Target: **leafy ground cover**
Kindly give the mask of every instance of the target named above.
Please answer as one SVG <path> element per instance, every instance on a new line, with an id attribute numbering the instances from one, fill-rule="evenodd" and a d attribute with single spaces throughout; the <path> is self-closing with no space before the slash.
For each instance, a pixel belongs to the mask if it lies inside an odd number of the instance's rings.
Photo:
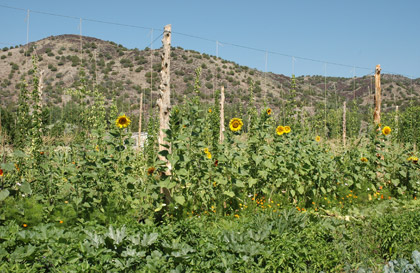
<path id="1" fill-rule="evenodd" d="M 411 257 L 411 253 L 420 245 L 420 211 L 416 208 L 420 202 L 405 202 L 385 201 L 368 209 L 354 210 L 352 216 L 339 215 L 332 212 L 319 213 L 288 208 L 263 210 L 259 208 L 246 209 L 241 217 L 193 216 L 175 222 L 167 221 L 157 224 L 140 224 L 134 221 L 119 225 L 102 226 L 94 222 L 87 222 L 83 224 L 61 223 L 50 223 L 24 227 L 12 221 L 0 227 L 0 258 L 2 262 L 0 269 L 4 272 L 93 272 L 107 270 L 117 272 L 319 272 L 350 272 L 362 269 L 373 272 L 379 272 L 384 269 L 385 261 Z"/>

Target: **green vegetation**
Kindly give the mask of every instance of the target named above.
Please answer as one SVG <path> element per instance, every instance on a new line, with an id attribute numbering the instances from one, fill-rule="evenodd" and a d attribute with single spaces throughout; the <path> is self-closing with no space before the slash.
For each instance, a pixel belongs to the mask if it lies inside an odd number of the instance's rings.
<path id="1" fill-rule="evenodd" d="M 0 270 L 6 272 L 137 272 L 373 272 L 411 269 L 419 271 L 420 230 L 419 213 L 420 168 L 416 146 L 420 141 L 417 132 L 420 108 L 412 104 L 396 113 L 387 113 L 382 116 L 382 125 L 372 125 L 370 111 L 355 102 L 348 105 L 347 118 L 347 145 L 342 145 L 342 110 L 333 106 L 337 97 L 327 97 L 327 105 L 322 101 L 315 102 L 313 116 L 300 109 L 310 102 L 296 96 L 301 92 L 311 96 L 316 92 L 302 86 L 303 78 L 292 78 L 281 100 L 277 100 L 261 81 L 238 77 L 246 69 L 226 61 L 225 81 L 216 86 L 239 86 L 235 89 L 226 89 L 225 127 L 224 141 L 219 143 L 219 90 L 215 90 L 214 101 L 209 89 L 213 89 L 211 69 L 199 65 L 195 78 L 181 69 L 174 72 L 185 81 L 187 98 L 173 93 L 174 100 L 184 101 L 172 106 L 166 140 L 170 143 L 170 151 L 159 151 L 157 141 L 159 122 L 155 108 L 148 108 L 149 114 L 142 122 L 149 136 L 142 149 L 134 149 L 132 132 L 137 131 L 138 118 L 131 114 L 139 105 L 138 97 L 125 91 L 125 86 L 132 86 L 138 94 L 144 92 L 146 100 L 155 100 L 159 83 L 158 66 L 144 74 L 148 83 L 153 83 L 153 91 L 135 83 L 123 74 L 116 80 L 106 79 L 95 87 L 91 78 L 97 68 L 85 60 L 71 89 L 64 89 L 63 72 L 45 80 L 45 101 L 55 100 L 62 105 L 41 104 L 38 88 L 38 66 L 34 58 L 31 81 L 12 85 L 20 90 L 17 108 L 1 108 L 0 193 Z M 113 65 L 132 68 L 136 62 L 136 73 L 145 58 L 137 55 L 134 62 L 129 58 L 121 58 L 118 65 L 114 60 L 97 62 L 106 76 L 122 71 L 112 71 Z M 79 57 L 69 55 L 58 59 L 78 67 L 82 63 Z M 266 90 L 269 100 L 259 108 L 254 98 L 262 97 Z M 251 87 L 248 93 L 239 85 L 243 79 Z M 11 78 L 20 67 L 11 62 Z M 205 70 L 205 88 L 201 87 L 201 69 Z M 115 51 L 125 54 L 126 49 L 116 44 Z M 85 53 L 96 44 L 86 43 L 84 49 Z M 281 105 L 281 112 L 269 107 L 275 104 Z M 6 86 L 12 83 L 6 78 L 1 84 Z M 194 58 L 208 57 L 191 52 Z M 58 69 L 51 63 L 49 70 Z"/>

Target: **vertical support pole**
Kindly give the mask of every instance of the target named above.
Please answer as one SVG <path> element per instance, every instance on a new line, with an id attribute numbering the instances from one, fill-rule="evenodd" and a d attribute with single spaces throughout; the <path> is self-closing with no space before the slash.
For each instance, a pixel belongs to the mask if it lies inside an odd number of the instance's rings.
<path id="1" fill-rule="evenodd" d="M 399 106 L 396 106 L 395 113 L 395 134 L 398 136 L 399 130 Z M 396 138 L 399 139 L 398 137 Z"/>
<path id="2" fill-rule="evenodd" d="M 162 40 L 163 48 L 161 58 L 162 62 L 160 75 L 161 77 L 161 83 L 159 87 L 159 93 L 157 101 L 157 104 L 159 108 L 159 120 L 160 120 L 158 141 L 159 151 L 160 152 L 164 150 L 170 151 L 170 143 L 164 140 L 166 133 L 163 131 L 169 129 L 169 122 L 171 105 L 170 98 L 170 62 L 171 40 L 171 25 L 169 24 L 164 27 L 164 31 Z M 171 165 L 169 161 L 163 156 L 159 152 L 159 160 L 166 161 L 167 170 L 164 175 L 171 175 Z M 165 203 L 168 204 L 171 202 L 171 198 L 169 190 L 166 188 L 161 188 L 161 193 L 163 193 L 165 197 Z"/>
<path id="3" fill-rule="evenodd" d="M 220 108 L 220 120 L 219 143 L 223 143 L 224 139 L 224 133 L 225 129 L 224 124 L 224 106 L 225 98 L 224 91 L 224 87 L 222 84 L 221 91 Z"/>
<path id="4" fill-rule="evenodd" d="M 151 37 L 150 54 L 150 74 L 151 72 L 150 81 L 150 105 L 149 109 L 152 109 L 153 107 L 153 34 L 154 30 L 152 27 L 151 32 Z M 150 114 L 151 116 L 151 111 Z"/>
<path id="5" fill-rule="evenodd" d="M 166 135 L 164 131 L 165 130 L 169 129 L 169 118 L 171 106 L 170 97 L 170 61 L 171 39 L 171 24 L 165 26 L 162 41 L 163 47 L 163 51 L 161 56 L 162 62 L 161 70 L 160 74 L 161 78 L 161 83 L 159 87 L 159 95 L 157 100 L 157 104 L 159 108 L 159 116 L 160 124 L 158 141 L 159 147 L 159 151 L 170 150 L 170 148 L 167 148 L 169 144 L 168 142 L 164 140 Z M 170 174 L 171 167 L 169 161 L 167 161 L 165 157 L 159 155 L 159 159 L 167 162 L 168 174 Z"/>
<path id="6" fill-rule="evenodd" d="M 139 113 L 139 119 L 138 138 L 138 148 L 140 149 L 141 144 L 141 140 L 142 124 L 142 120 L 143 104 L 143 93 L 141 93 L 140 96 Z"/>
<path id="7" fill-rule="evenodd" d="M 375 73 L 375 92 L 374 101 L 375 105 L 374 114 L 373 119 L 374 117 L 374 122 L 377 126 L 378 125 L 380 124 L 381 104 L 381 83 L 380 76 L 381 68 L 379 64 L 376 66 Z"/>
<path id="8" fill-rule="evenodd" d="M 346 101 L 344 101 L 343 104 L 343 122 L 342 126 L 343 130 L 342 136 L 343 140 L 343 145 L 345 148 L 346 144 Z"/>

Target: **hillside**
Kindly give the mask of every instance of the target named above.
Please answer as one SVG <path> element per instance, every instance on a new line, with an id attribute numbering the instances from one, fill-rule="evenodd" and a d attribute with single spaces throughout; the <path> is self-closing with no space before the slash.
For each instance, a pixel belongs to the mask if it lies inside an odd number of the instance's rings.
<path id="1" fill-rule="evenodd" d="M 72 99 L 64 90 L 80 85 L 80 70 L 84 68 L 88 84 L 95 85 L 110 100 L 115 96 L 120 107 L 129 112 L 138 109 L 140 93 L 145 92 L 146 111 L 150 106 L 151 101 L 155 104 L 158 92 L 160 63 L 160 49 L 149 50 L 128 49 L 118 44 L 90 37 L 81 37 L 77 35 L 61 35 L 46 38 L 28 45 L 11 48 L 4 48 L 0 53 L 0 82 L 1 106 L 13 106 L 17 99 L 19 87 L 22 78 L 30 83 L 32 70 L 31 55 L 36 53 L 39 57 L 39 68 L 45 71 L 44 92 L 44 102 L 49 105 L 61 105 Z M 196 68 L 201 67 L 201 98 L 206 101 L 211 101 L 215 90 L 225 85 L 227 103 L 242 103 L 245 107 L 249 100 L 249 82 L 254 81 L 254 92 L 256 103 L 262 105 L 265 94 L 268 105 L 274 109 L 281 108 L 285 101 L 290 100 L 291 78 L 284 75 L 263 72 L 206 54 L 177 47 L 172 49 L 171 70 L 172 99 L 174 104 L 183 101 L 185 96 L 190 96 L 193 91 Z M 328 108 L 340 107 L 343 100 L 349 101 L 356 97 L 358 104 L 365 105 L 373 102 L 372 92 L 374 85 L 373 77 L 349 78 L 326 77 L 326 84 L 323 76 L 302 76 L 296 78 L 296 106 L 312 110 L 317 104 L 324 102 L 325 86 L 328 100 Z M 382 75 L 383 105 L 386 110 L 396 105 L 407 106 L 411 98 L 416 104 L 420 99 L 420 79 L 412 80 L 401 76 L 391 75 Z"/>

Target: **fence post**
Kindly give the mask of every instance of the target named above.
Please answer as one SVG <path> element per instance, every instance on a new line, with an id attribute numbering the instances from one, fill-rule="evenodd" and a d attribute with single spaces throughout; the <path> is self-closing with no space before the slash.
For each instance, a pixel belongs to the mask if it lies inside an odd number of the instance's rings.
<path id="1" fill-rule="evenodd" d="M 375 93 L 374 100 L 375 104 L 374 115 L 374 122 L 377 126 L 378 125 L 380 124 L 381 106 L 381 83 L 380 76 L 381 68 L 379 64 L 376 66 L 375 73 Z"/>
<path id="2" fill-rule="evenodd" d="M 396 106 L 395 113 L 396 113 L 395 118 L 395 134 L 398 138 L 399 128 L 399 106 Z"/>
<path id="3" fill-rule="evenodd" d="M 224 139 L 224 133 L 225 129 L 224 124 L 224 104 L 225 98 L 224 91 L 224 87 L 222 84 L 221 91 L 220 108 L 220 124 L 219 139 L 219 143 L 223 143 Z"/>
<path id="4" fill-rule="evenodd" d="M 165 130 L 169 129 L 169 121 L 171 105 L 170 98 L 170 62 L 171 40 L 171 25 L 169 24 L 164 27 L 164 32 L 162 40 L 163 48 L 163 52 L 161 56 L 162 62 L 160 75 L 161 77 L 161 83 L 159 87 L 159 94 L 157 102 L 159 109 L 159 117 L 160 123 L 159 127 L 158 148 L 159 152 L 166 150 L 166 151 L 170 152 L 170 144 L 166 141 L 164 139 L 166 135 Z M 164 156 L 159 153 L 159 160 L 166 161 L 167 170 L 164 175 L 171 175 L 171 165 L 169 161 Z M 170 203 L 171 199 L 169 190 L 166 188 L 161 188 L 161 193 L 165 194 L 165 201 L 167 204 Z"/>
<path id="5" fill-rule="evenodd" d="M 343 145 L 345 148 L 346 144 L 346 101 L 344 101 L 343 104 L 343 122 L 342 126 L 343 130 L 342 137 L 343 141 Z"/>
<path id="6" fill-rule="evenodd" d="M 139 115 L 139 121 L 138 126 L 139 124 L 138 133 L 139 133 L 138 138 L 138 148 L 140 149 L 142 126 L 142 114 L 143 108 L 142 110 L 143 102 L 143 93 L 140 94 L 140 98 Z"/>

